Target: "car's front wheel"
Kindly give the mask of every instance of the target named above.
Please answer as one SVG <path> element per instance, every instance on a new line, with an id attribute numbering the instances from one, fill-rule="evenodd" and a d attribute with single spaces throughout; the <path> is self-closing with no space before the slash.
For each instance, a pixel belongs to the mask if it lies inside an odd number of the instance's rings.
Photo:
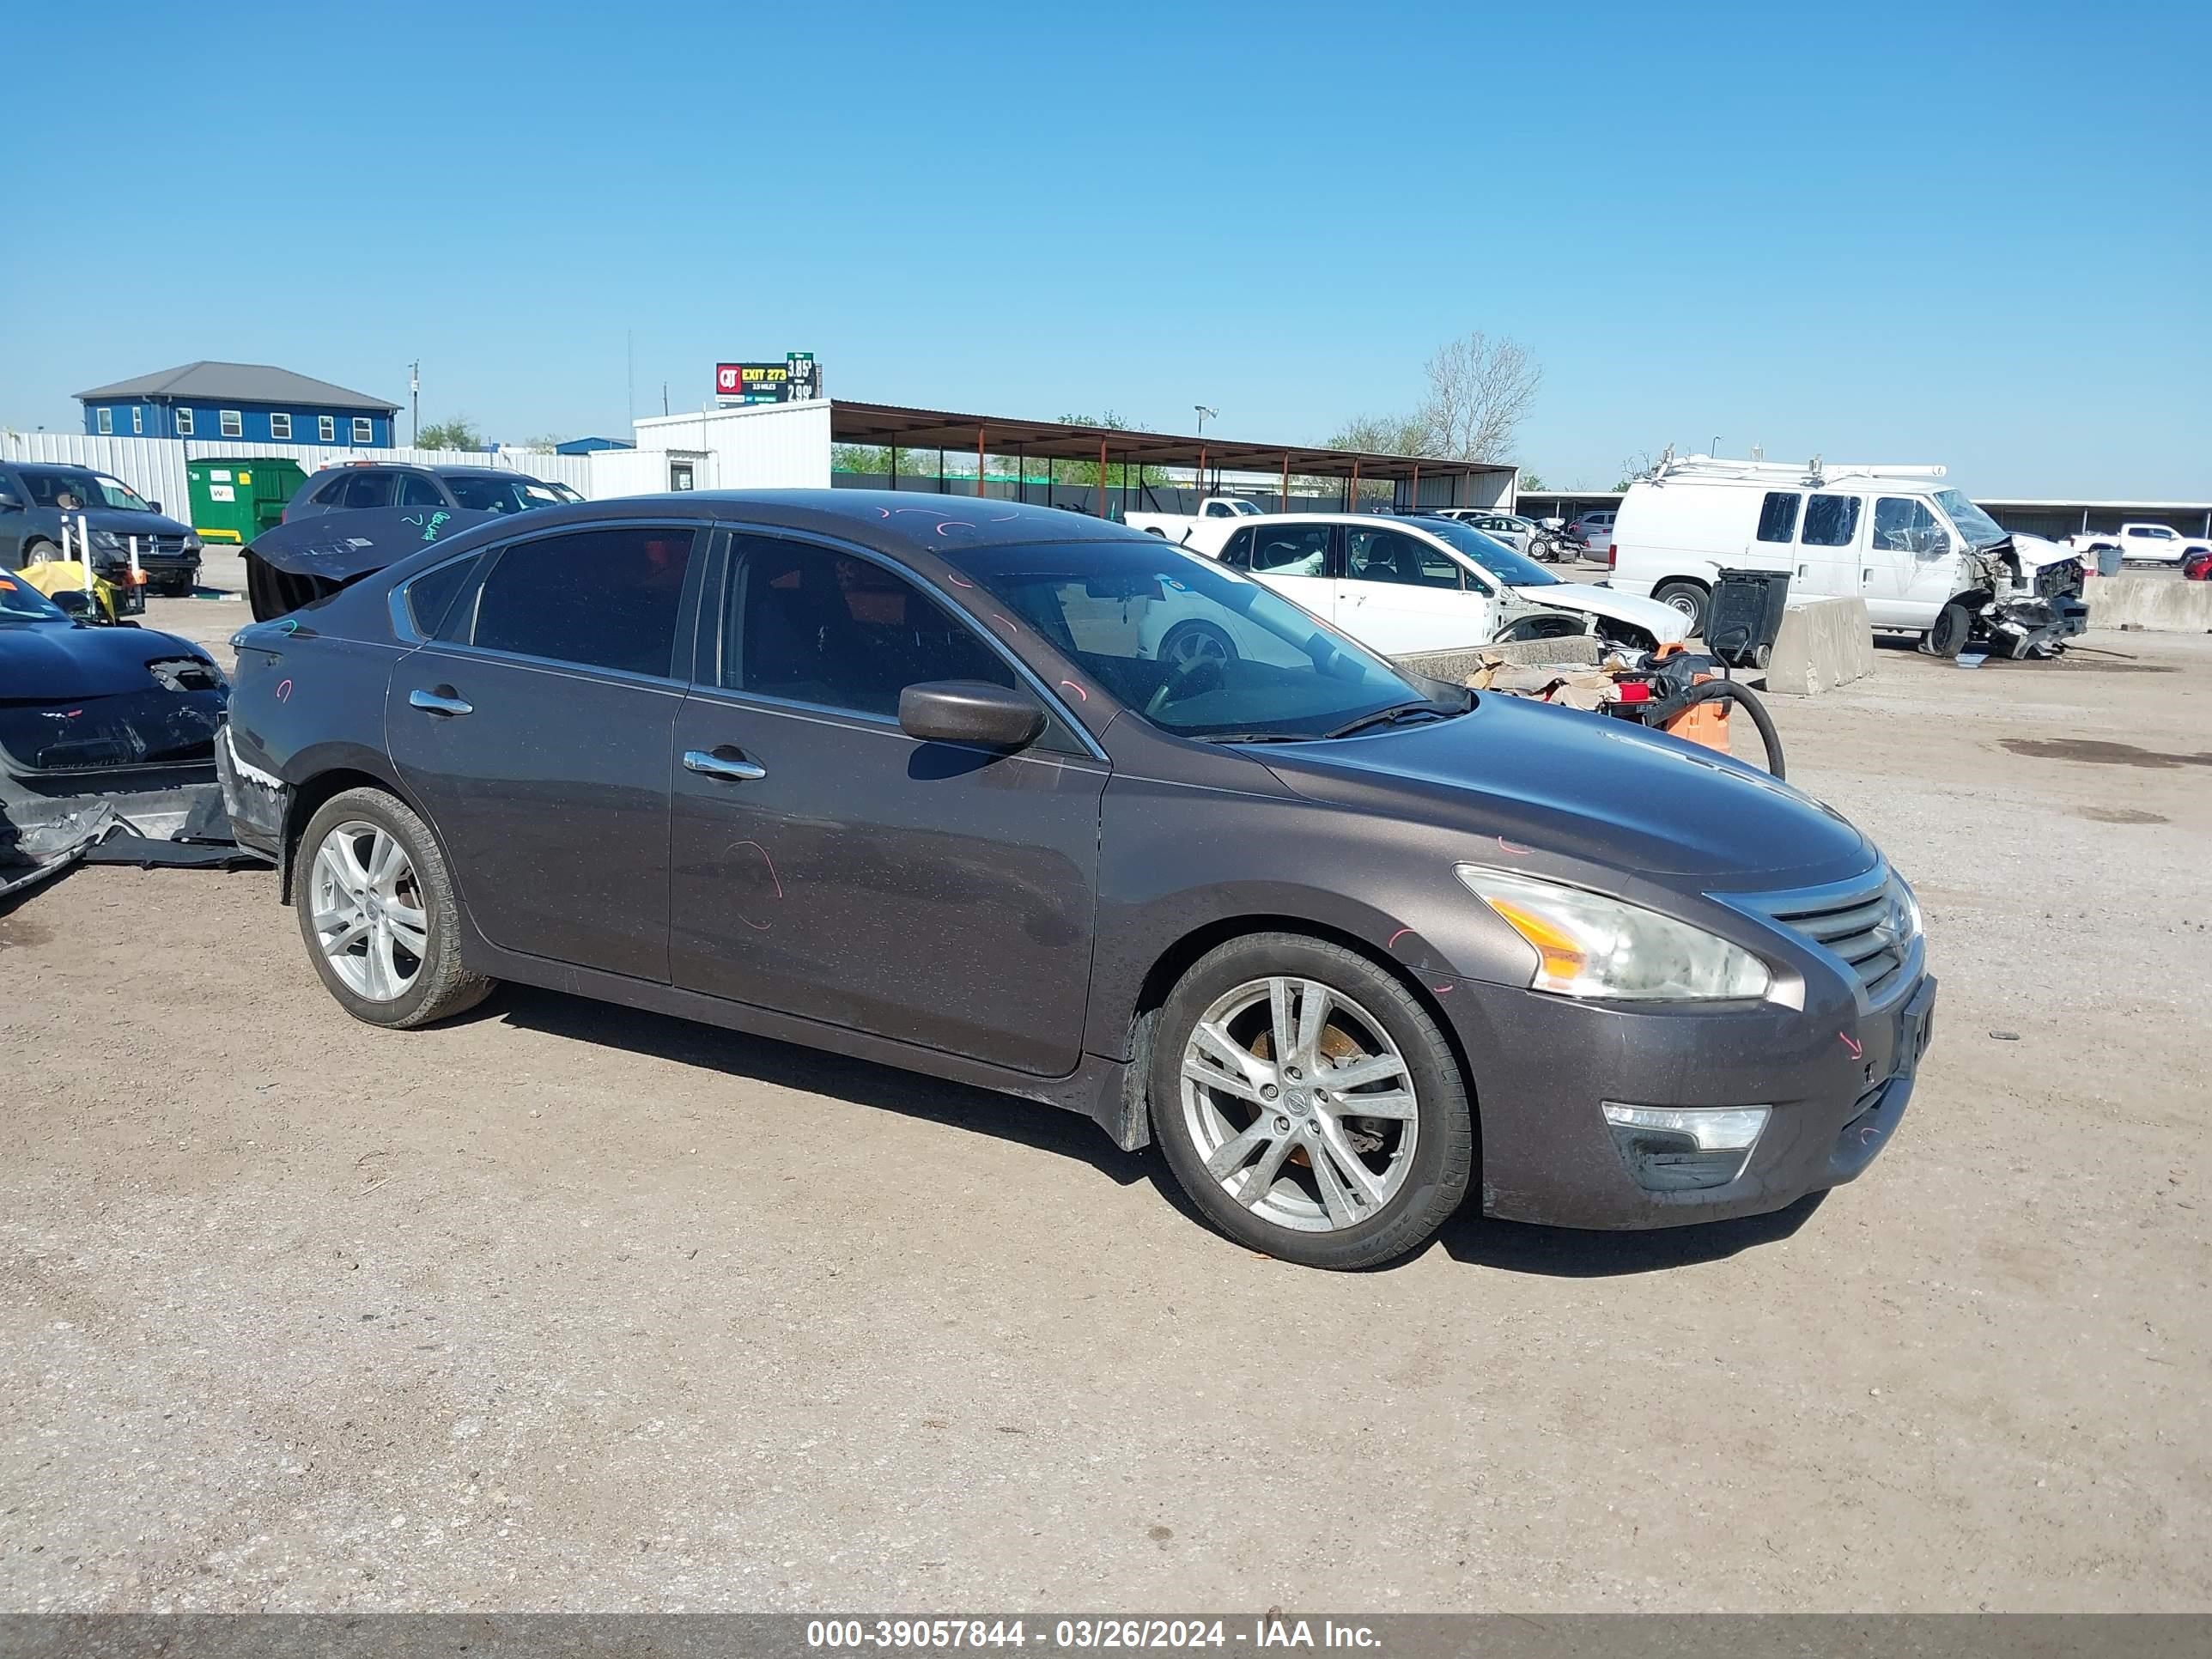
<path id="1" fill-rule="evenodd" d="M 419 816 L 393 795 L 375 788 L 358 788 L 336 795 L 316 812 L 301 838 L 295 897 L 304 940 L 320 978 L 341 1006 L 360 1020 L 390 1028 L 411 1029 L 459 1013 L 481 1001 L 495 982 L 461 967 L 459 917 L 451 877 L 434 838 Z"/>
<path id="2" fill-rule="evenodd" d="M 1192 966 L 1168 998 L 1157 1024 L 1149 1087 L 1152 1127 L 1171 1170 L 1194 1204 L 1224 1233 L 1254 1249 L 1317 1268 L 1351 1269 L 1374 1266 L 1417 1249 L 1458 1208 L 1470 1184 L 1475 1152 L 1471 1108 L 1457 1062 L 1432 1017 L 1394 975 L 1356 952 L 1310 937 L 1278 933 L 1251 935 L 1222 945 Z"/>

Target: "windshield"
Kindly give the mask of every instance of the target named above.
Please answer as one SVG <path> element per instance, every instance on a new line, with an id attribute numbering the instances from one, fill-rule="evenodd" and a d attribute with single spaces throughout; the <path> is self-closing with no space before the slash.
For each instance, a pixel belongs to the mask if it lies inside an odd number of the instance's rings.
<path id="1" fill-rule="evenodd" d="M 1421 528 L 1442 539 L 1498 580 L 1515 587 L 1562 585 L 1562 579 L 1520 553 L 1459 521 L 1449 520 L 1424 520 Z"/>
<path id="2" fill-rule="evenodd" d="M 464 509 L 512 514 L 582 498 L 565 485 L 550 484 L 523 477 L 492 477 L 447 475 L 444 480 L 459 506 Z"/>
<path id="3" fill-rule="evenodd" d="M 16 622 L 30 621 L 46 622 L 67 620 L 65 614 L 38 591 L 15 577 L 0 573 L 0 621 Z"/>
<path id="4" fill-rule="evenodd" d="M 1970 545 L 1976 548 L 1987 547 L 2004 539 L 2008 533 L 1984 511 L 1956 489 L 1948 488 L 1935 491 L 1935 498 Z"/>
<path id="5" fill-rule="evenodd" d="M 88 470 L 25 467 L 20 470 L 24 486 L 36 505 L 70 511 L 109 507 L 145 512 L 151 510 L 148 504 L 125 484 L 110 476 L 95 473 Z"/>
<path id="6" fill-rule="evenodd" d="M 111 475 L 93 474 L 93 482 L 104 497 L 106 506 L 114 509 L 138 512 L 149 512 L 153 510 L 149 503 L 128 485 Z"/>
<path id="7" fill-rule="evenodd" d="M 1428 708 L 1423 694 L 1385 662 L 1289 601 L 1211 560 L 1188 555 L 1155 544 L 1091 544 L 981 550 L 958 556 L 964 573 L 1119 699 L 1168 732 L 1190 738 L 1276 737 L 1318 738 L 1365 716 L 1410 704 Z"/>

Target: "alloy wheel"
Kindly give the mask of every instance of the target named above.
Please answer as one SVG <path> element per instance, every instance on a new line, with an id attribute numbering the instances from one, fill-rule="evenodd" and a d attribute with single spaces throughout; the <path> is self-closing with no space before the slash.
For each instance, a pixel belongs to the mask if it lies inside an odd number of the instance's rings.
<path id="1" fill-rule="evenodd" d="M 1378 1215 L 1405 1185 L 1419 1136 L 1419 1107 L 1411 1069 L 1381 1023 L 1357 1001 L 1314 979 L 1280 976 L 1247 981 L 1217 1000 L 1194 1028 L 1181 1063 L 1182 1118 L 1208 1172 L 1231 1198 L 1260 1218 L 1294 1231 L 1324 1232 L 1349 1229 Z"/>
<path id="2" fill-rule="evenodd" d="M 325 837 L 314 857 L 308 900 L 317 946 L 343 982 L 357 995 L 377 1003 L 396 1000 L 412 987 L 428 954 L 428 924 L 419 879 L 404 844 L 386 830 L 366 821 L 340 823 Z"/>

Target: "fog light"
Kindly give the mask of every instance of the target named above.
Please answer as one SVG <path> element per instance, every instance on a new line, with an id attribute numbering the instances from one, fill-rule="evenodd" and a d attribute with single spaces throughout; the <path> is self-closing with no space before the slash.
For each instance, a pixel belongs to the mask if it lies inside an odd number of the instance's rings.
<path id="1" fill-rule="evenodd" d="M 1724 1185 L 1741 1176 L 1771 1115 L 1769 1106 L 1699 1109 L 1647 1107 L 1607 1102 L 1601 1107 L 1615 1144 L 1633 1177 L 1648 1191 L 1683 1191 Z"/>

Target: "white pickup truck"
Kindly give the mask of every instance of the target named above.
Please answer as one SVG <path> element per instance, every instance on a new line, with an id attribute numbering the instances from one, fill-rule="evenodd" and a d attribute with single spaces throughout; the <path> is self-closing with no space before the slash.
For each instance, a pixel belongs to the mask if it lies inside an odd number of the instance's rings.
<path id="1" fill-rule="evenodd" d="M 1127 512 L 1123 520 L 1129 526 L 1178 544 L 1190 540 L 1194 531 L 1210 523 L 1218 525 L 1224 533 L 1212 538 L 1215 547 L 1224 538 L 1229 521 L 1261 515 L 1263 510 L 1255 503 L 1244 498 L 1215 495 L 1203 499 L 1197 514 Z"/>
<path id="2" fill-rule="evenodd" d="M 2124 522 L 2116 532 L 2093 532 L 2069 537 L 2069 544 L 2075 552 L 2092 560 L 2101 546 L 2118 545 L 2124 561 L 2179 564 L 2189 550 L 2204 545 L 2203 538 L 2188 538 L 2167 524 L 2154 522 Z"/>

